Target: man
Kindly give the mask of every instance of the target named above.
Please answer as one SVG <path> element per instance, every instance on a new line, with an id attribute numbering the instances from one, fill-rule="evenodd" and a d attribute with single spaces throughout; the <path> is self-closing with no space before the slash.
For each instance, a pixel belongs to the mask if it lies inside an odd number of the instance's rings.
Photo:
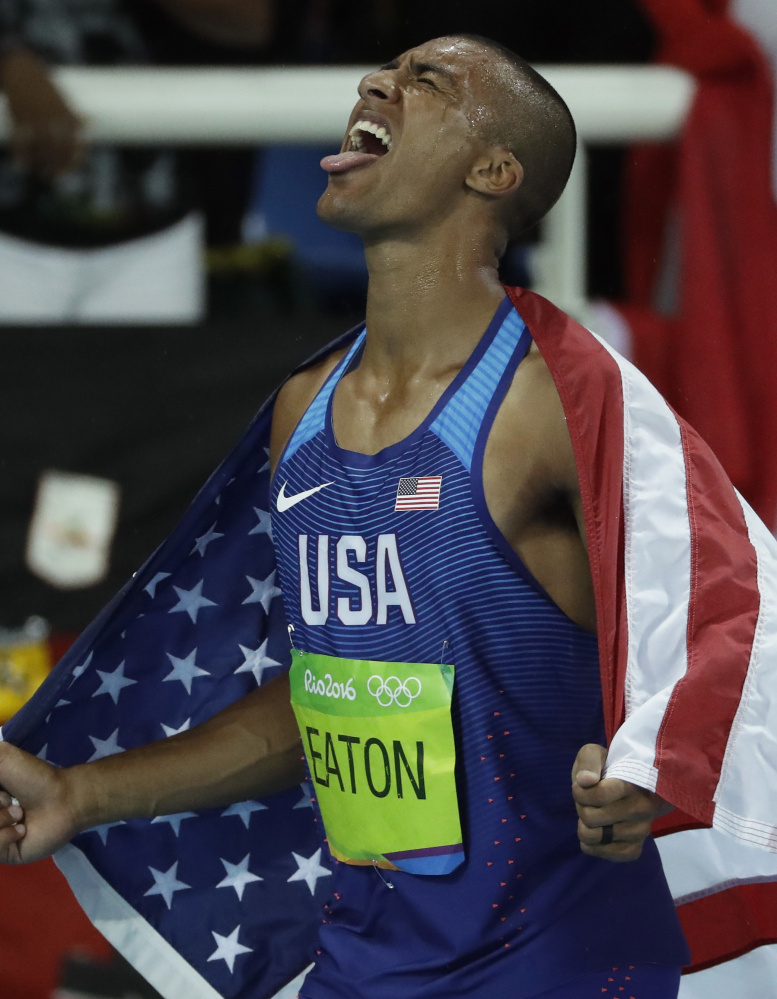
<path id="1" fill-rule="evenodd" d="M 458 36 L 426 43 L 364 79 L 341 152 L 322 161 L 330 180 L 318 207 L 323 219 L 363 235 L 370 272 L 366 335 L 289 380 L 277 398 L 272 425 L 273 530 L 293 648 L 291 679 L 284 673 L 203 724 L 156 744 L 59 771 L 5 744 L 0 749 L 2 859 L 13 864 L 44 856 L 82 830 L 136 816 L 180 814 L 290 787 L 301 778 L 300 731 L 330 847 L 339 860 L 314 967 L 299 995 L 309 997 L 449 996 L 576 997 L 605 994 L 674 996 L 687 955 L 649 833 L 651 820 L 667 806 L 651 791 L 617 778 L 603 778 L 602 696 L 592 630 L 601 538 L 591 537 L 594 587 L 588 570 L 581 489 L 564 411 L 545 363 L 495 273 L 508 234 L 542 216 L 562 191 L 575 150 L 573 122 L 557 94 L 523 62 L 491 42 Z M 156 562 L 147 569 L 148 593 L 167 583 Z M 131 683 L 121 665 L 112 679 L 112 701 Z M 191 552 L 221 537 L 212 526 Z M 189 616 L 207 603 L 200 584 Z M 578 830 L 567 780 L 572 765 Z M 518 297 L 532 317 L 544 307 Z"/>

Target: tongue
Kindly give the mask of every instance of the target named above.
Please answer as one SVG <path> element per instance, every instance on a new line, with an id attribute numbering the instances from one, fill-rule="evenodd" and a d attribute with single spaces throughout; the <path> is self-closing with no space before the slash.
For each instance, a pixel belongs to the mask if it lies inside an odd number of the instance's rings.
<path id="1" fill-rule="evenodd" d="M 378 155 L 359 151 L 348 151 L 324 157 L 319 164 L 327 173 L 339 173 L 348 171 L 357 167 L 370 164 L 380 158 Z"/>

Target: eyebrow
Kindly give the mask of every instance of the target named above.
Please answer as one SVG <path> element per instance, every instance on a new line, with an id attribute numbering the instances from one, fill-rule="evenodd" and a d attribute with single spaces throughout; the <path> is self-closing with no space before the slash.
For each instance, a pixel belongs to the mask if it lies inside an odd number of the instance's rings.
<path id="1" fill-rule="evenodd" d="M 434 73 L 442 76 L 453 82 L 455 81 L 454 74 L 448 70 L 440 66 L 428 63 L 418 62 L 411 60 L 410 65 L 411 70 L 417 75 L 428 73 Z M 381 70 L 394 70 L 398 69 L 400 64 L 398 59 L 394 59 L 387 63 L 381 66 Z"/>

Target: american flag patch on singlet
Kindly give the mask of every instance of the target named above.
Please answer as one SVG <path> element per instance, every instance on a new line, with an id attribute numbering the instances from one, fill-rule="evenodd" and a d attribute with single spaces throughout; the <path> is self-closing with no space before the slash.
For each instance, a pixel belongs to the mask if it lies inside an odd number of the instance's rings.
<path id="1" fill-rule="evenodd" d="M 439 510 L 442 476 L 424 476 L 422 477 L 400 477 L 394 510 Z"/>

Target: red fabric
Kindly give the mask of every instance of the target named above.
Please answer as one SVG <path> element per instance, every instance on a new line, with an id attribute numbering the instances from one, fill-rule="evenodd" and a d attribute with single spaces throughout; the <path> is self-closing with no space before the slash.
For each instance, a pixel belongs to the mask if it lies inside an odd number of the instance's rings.
<path id="1" fill-rule="evenodd" d="M 684 678 L 676 685 L 666 711 L 659 736 L 655 764 L 660 774 L 656 792 L 663 796 L 673 796 L 675 805 L 684 805 L 670 789 L 685 786 L 689 773 L 707 775 L 696 793 L 709 802 L 707 813 L 694 812 L 702 821 L 711 822 L 714 814 L 714 799 L 731 730 L 738 711 L 750 661 L 760 607 L 757 558 L 749 539 L 742 508 L 729 483 L 724 481 L 718 461 L 696 436 L 683 429 L 692 556 L 690 605 L 688 615 L 688 669 Z M 736 574 L 737 586 L 732 586 L 732 575 Z M 704 682 L 697 681 L 701 670 Z"/>
<path id="2" fill-rule="evenodd" d="M 51 860 L 26 867 L 0 867 L 0 981 L 2 985 L 0 992 L 5 999 L 49 999 L 58 982 L 64 958 L 71 953 L 89 954 L 99 959 L 108 959 L 112 952 L 107 942 L 92 926 L 73 896 L 65 880 Z"/>
<path id="3" fill-rule="evenodd" d="M 623 311 L 634 333 L 634 359 L 678 412 L 697 429 L 719 457 L 731 479 L 771 528 L 777 527 L 777 401 L 777 297 L 774 293 L 774 276 L 777 272 L 777 211 L 771 185 L 772 80 L 756 42 L 722 13 L 724 4 L 692 0 L 642 0 L 660 35 L 660 58 L 700 75 L 698 92 L 676 155 L 665 148 L 635 151 L 628 187 L 627 287 L 632 298 Z M 669 319 L 650 312 L 650 295 L 656 276 L 667 215 L 674 201 L 681 223 L 680 297 L 676 316 Z"/>
<path id="4" fill-rule="evenodd" d="M 687 626 L 688 670 L 669 700 L 656 747 L 654 764 L 658 771 L 658 793 L 702 822 L 711 824 L 715 809 L 714 799 L 729 735 L 740 702 L 758 618 L 759 604 L 757 562 L 740 505 L 716 457 L 691 428 L 679 421 L 686 467 L 688 513 L 691 533 L 691 587 Z M 625 602 L 623 515 L 624 426 L 621 375 L 617 363 L 589 332 L 542 297 L 519 289 L 508 289 L 511 299 L 525 321 L 553 377 L 562 402 L 575 455 L 585 518 L 589 560 L 595 597 L 605 722 L 609 740 L 623 721 L 629 623 Z"/>
<path id="5" fill-rule="evenodd" d="M 726 16 L 728 0 L 641 0 L 642 6 L 650 17 L 659 36 L 658 61 L 680 66 L 697 75 L 710 75 L 715 76 L 746 71 L 759 56 L 758 46 L 747 32 Z"/>
<path id="6" fill-rule="evenodd" d="M 689 812 L 675 811 L 654 825 L 658 836 L 710 825 L 714 811 L 713 797 L 720 774 L 726 741 L 738 707 L 755 632 L 758 612 L 757 565 L 740 506 L 716 459 L 692 430 L 680 421 L 685 458 L 692 549 L 691 598 L 688 616 L 689 668 L 668 708 L 656 752 L 660 794 Z M 541 297 L 515 288 L 507 291 L 523 317 L 552 374 L 563 405 L 577 463 L 596 603 L 605 717 L 609 738 L 623 721 L 628 629 L 624 589 L 624 542 L 622 489 L 624 458 L 622 383 L 619 370 L 611 355 L 578 324 Z M 777 942 L 777 883 L 736 886 L 684 904 L 678 909 L 693 957 L 688 973 L 727 961 L 765 943 Z"/>
<path id="7" fill-rule="evenodd" d="M 62 965 L 67 956 L 74 952 L 108 960 L 113 950 L 94 928 L 76 901 L 65 880 L 51 860 L 37 864 L 17 868 L 0 866 L 0 969 L 1 995 L 10 999 L 49 999 L 59 982 Z M 52 662 L 56 662 L 73 642 L 75 636 L 67 634 L 52 634 L 48 641 Z"/>
<path id="8" fill-rule="evenodd" d="M 542 297 L 519 288 L 507 288 L 508 293 L 531 333 L 554 379 L 565 413 L 575 455 L 585 515 L 589 560 L 596 601 L 597 626 L 606 731 L 609 740 L 624 719 L 624 691 L 627 632 L 622 566 L 622 529 L 623 415 L 620 373 L 612 358 L 581 326 Z"/>
<path id="9" fill-rule="evenodd" d="M 764 944 L 777 943 L 777 882 L 746 885 L 736 885 L 720 892 L 679 905 L 677 910 L 685 936 L 692 954 L 692 962 L 685 970 L 686 974 L 702 970 L 734 958 Z M 676 832 L 699 828 L 703 825 L 691 816 L 678 809 L 653 822 L 653 833 L 656 838 Z"/>
<path id="10" fill-rule="evenodd" d="M 765 944 L 777 943 L 776 921 L 777 905 L 777 883 L 740 885 L 678 907 L 678 914 L 694 960 L 687 971 L 699 971 L 734 958 Z"/>

